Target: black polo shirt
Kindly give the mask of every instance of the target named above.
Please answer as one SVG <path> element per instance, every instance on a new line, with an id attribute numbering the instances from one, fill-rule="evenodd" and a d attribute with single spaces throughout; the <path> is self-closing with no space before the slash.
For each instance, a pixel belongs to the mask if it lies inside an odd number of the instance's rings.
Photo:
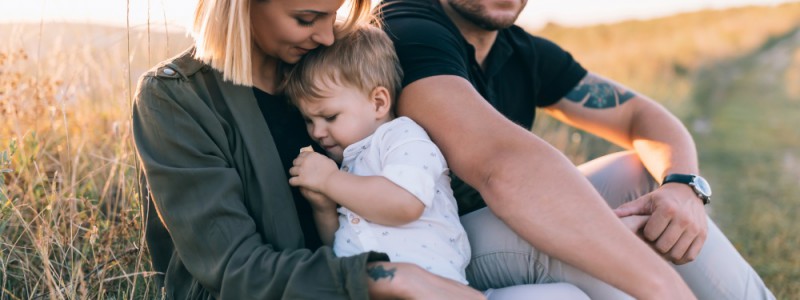
<path id="1" fill-rule="evenodd" d="M 516 25 L 506 29 L 499 30 L 497 39 L 485 60 L 485 69 L 481 69 L 475 58 L 475 48 L 467 42 L 447 16 L 438 0 L 387 0 L 382 3 L 384 28 L 393 41 L 404 72 L 404 86 L 423 78 L 438 75 L 456 75 L 469 80 L 479 93 L 500 112 L 514 122 L 526 128 L 531 128 L 535 115 L 535 108 L 553 104 L 567 94 L 588 73 L 570 54 L 548 40 L 533 36 Z M 455 106 L 459 99 L 452 99 Z"/>
<path id="2" fill-rule="evenodd" d="M 447 16 L 438 0 L 384 0 L 381 4 L 384 29 L 392 39 L 404 72 L 403 86 L 423 78 L 439 75 L 455 75 L 467 79 L 492 106 L 512 121 L 528 129 L 532 127 L 536 108 L 554 104 L 566 95 L 588 72 L 567 52 L 548 40 L 533 36 L 517 26 L 499 30 L 496 40 L 484 62 L 485 68 L 481 68 L 476 60 L 474 47 L 465 40 L 457 28 Z M 478 192 L 454 176 L 452 184 L 461 215 L 486 206 Z M 452 104 L 457 106 L 460 99 L 452 99 Z"/>

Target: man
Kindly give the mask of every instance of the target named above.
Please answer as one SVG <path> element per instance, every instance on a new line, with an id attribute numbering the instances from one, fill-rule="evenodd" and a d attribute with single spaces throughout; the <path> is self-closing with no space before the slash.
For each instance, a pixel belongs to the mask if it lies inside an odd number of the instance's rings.
<path id="1" fill-rule="evenodd" d="M 473 249 L 473 259 L 468 270 L 468 281 L 479 289 L 529 283 L 571 282 L 593 298 L 625 298 L 615 287 L 636 298 L 684 299 L 689 298 L 730 299 L 774 298 L 751 267 L 741 257 L 704 212 L 704 204 L 710 201 L 710 189 L 699 174 L 694 140 L 679 120 L 654 101 L 584 69 L 565 51 L 547 40 L 532 36 L 513 24 L 527 0 L 384 0 L 381 15 L 405 71 L 404 88 L 398 103 L 398 111 L 420 123 L 442 150 L 456 175 L 480 192 L 479 196 L 463 186 L 455 186 L 459 203 Z M 527 130 L 532 125 L 536 106 L 564 122 L 625 147 L 629 152 L 608 156 L 575 168 L 562 154 Z M 534 274 L 499 279 L 499 274 Z M 518 263 L 509 258 L 525 252 Z M 480 209 L 484 202 L 492 210 Z M 640 233 L 640 239 L 630 231 Z"/>

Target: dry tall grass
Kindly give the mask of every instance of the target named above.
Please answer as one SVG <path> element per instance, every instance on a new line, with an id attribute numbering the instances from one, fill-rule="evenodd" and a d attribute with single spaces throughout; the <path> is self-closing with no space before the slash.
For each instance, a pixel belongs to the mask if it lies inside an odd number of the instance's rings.
<path id="1" fill-rule="evenodd" d="M 117 28 L 60 24 L 1 26 L 5 48 L 0 50 L 0 154 L 2 173 L 0 184 L 0 267 L 2 271 L 0 299 L 49 298 L 53 299 L 118 298 L 151 298 L 153 289 L 146 253 L 142 251 L 142 221 L 135 185 L 136 171 L 128 118 L 133 81 L 148 67 L 187 46 L 187 39 L 175 37 L 168 41 L 163 34 L 148 34 L 141 30 L 130 31 Z"/>
<path id="2" fill-rule="evenodd" d="M 142 223 L 135 180 L 137 171 L 130 134 L 129 107 L 136 78 L 155 63 L 184 49 L 189 41 L 180 34 L 166 34 L 145 28 L 123 28 L 60 24 L 0 25 L 0 273 L 0 299 L 154 298 L 155 292 L 146 254 L 143 250 Z M 645 22 L 636 22 L 576 29 L 549 27 L 540 32 L 568 48 L 588 67 L 660 99 L 680 102 L 689 94 L 689 81 L 697 67 L 709 61 L 756 47 L 773 35 L 791 28 L 800 17 L 800 5 L 794 4 L 772 10 L 760 8 L 698 14 Z M 608 149 L 592 144 L 579 133 L 549 125 L 545 120 L 540 131 L 578 162 Z"/>

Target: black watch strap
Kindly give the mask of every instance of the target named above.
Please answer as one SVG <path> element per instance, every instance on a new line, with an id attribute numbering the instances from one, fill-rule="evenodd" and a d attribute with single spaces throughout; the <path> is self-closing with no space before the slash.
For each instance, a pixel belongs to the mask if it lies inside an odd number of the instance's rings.
<path id="1" fill-rule="evenodd" d="M 666 176 L 662 182 L 662 185 L 668 183 L 680 183 L 685 184 L 690 186 L 696 194 L 702 201 L 704 205 L 709 204 L 710 200 L 711 192 L 707 182 L 703 178 L 696 175 L 690 174 L 684 174 L 674 173 Z M 699 187 L 695 185 L 698 184 L 698 180 L 701 182 L 700 185 L 704 185 L 704 187 Z"/>
<path id="2" fill-rule="evenodd" d="M 695 175 L 685 174 L 668 174 L 661 183 L 664 184 L 674 182 L 679 183 L 688 184 L 692 183 L 695 177 Z"/>

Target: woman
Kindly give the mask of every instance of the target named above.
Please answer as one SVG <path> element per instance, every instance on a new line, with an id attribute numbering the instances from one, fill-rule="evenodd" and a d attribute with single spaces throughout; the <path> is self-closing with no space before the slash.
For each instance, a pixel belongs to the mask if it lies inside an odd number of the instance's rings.
<path id="1" fill-rule="evenodd" d="M 301 147 L 312 144 L 299 113 L 275 93 L 281 64 L 297 62 L 309 50 L 333 43 L 336 11 L 342 4 L 342 0 L 216 0 L 200 0 L 197 6 L 192 34 L 196 47 L 159 65 L 141 78 L 133 111 L 134 137 L 148 185 L 142 194 L 150 193 L 149 208 L 157 211 L 160 218 L 148 213 L 147 238 L 156 271 L 163 272 L 166 298 L 279 299 L 365 299 L 369 297 L 470 299 L 482 297 L 480 293 L 465 286 L 433 275 L 413 265 L 388 262 L 385 253 L 366 253 L 352 257 L 336 258 L 329 247 L 321 247 L 308 204 L 295 189 L 289 189 L 286 169 Z M 369 0 L 355 0 L 349 17 L 338 34 L 345 34 L 357 23 L 368 21 Z"/>

